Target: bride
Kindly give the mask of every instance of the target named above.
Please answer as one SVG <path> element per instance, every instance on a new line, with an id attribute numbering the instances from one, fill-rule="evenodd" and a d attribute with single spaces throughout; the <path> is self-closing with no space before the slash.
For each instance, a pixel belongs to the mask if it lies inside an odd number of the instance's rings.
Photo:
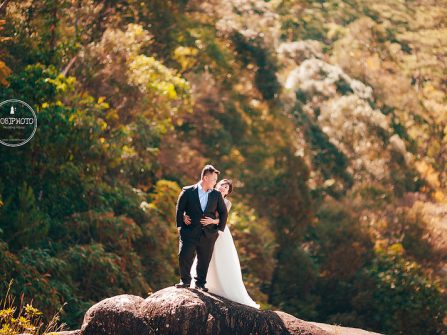
<path id="1" fill-rule="evenodd" d="M 223 232 L 219 231 L 219 236 L 215 242 L 214 249 L 207 273 L 207 284 L 209 292 L 239 303 L 244 304 L 259 309 L 260 305 L 253 301 L 247 291 L 243 282 L 239 258 L 228 226 L 227 224 Z M 229 213 L 232 203 L 226 198 L 232 191 L 232 181 L 228 179 L 222 179 L 215 187 L 222 194 Z M 208 217 L 201 220 L 201 223 L 205 225 L 219 223 L 219 219 L 212 219 Z M 196 255 L 191 270 L 191 277 L 195 279 L 196 275 L 197 256 Z M 189 221 L 189 217 L 185 214 L 185 221 Z"/>

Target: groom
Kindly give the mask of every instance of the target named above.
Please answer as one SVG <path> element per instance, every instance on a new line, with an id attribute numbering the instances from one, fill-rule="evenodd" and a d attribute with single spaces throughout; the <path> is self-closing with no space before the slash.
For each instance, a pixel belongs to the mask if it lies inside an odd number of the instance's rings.
<path id="1" fill-rule="evenodd" d="M 179 252 L 178 254 L 181 282 L 175 285 L 177 287 L 189 287 L 191 282 L 191 277 L 190 273 L 194 258 L 197 252 L 197 266 L 196 288 L 206 291 L 209 289 L 205 287 L 207 273 L 215 242 L 219 235 L 217 230 L 224 231 L 228 215 L 227 208 L 220 192 L 214 189 L 220 171 L 219 171 L 211 165 L 206 165 L 202 170 L 201 175 L 201 179 L 197 184 L 189 186 L 183 187 L 178 199 L 176 207 L 176 217 L 177 227 L 179 231 Z M 200 221 L 204 217 L 216 218 L 216 211 L 219 215 L 219 224 L 202 225 Z M 184 213 L 190 217 L 190 221 L 185 222 L 184 217 Z"/>

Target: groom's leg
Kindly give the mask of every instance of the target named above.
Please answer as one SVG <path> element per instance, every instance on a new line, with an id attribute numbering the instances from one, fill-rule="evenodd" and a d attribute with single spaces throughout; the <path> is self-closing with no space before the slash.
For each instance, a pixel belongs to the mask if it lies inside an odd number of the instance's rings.
<path id="1" fill-rule="evenodd" d="M 214 246 L 218 236 L 218 234 L 213 235 L 209 236 L 202 235 L 201 239 L 196 249 L 197 251 L 197 277 L 195 277 L 197 285 L 205 285 L 209 264 L 212 257 Z"/>
<path id="2" fill-rule="evenodd" d="M 194 259 L 196 251 L 195 252 L 197 242 L 191 240 L 179 238 L 179 250 L 178 257 L 180 273 L 181 279 L 183 283 L 187 284 L 191 282 L 191 276 L 190 272 Z"/>

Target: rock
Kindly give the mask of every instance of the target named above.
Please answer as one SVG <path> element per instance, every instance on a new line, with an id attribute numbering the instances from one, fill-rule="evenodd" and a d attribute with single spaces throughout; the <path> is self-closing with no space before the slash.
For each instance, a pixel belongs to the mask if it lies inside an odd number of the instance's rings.
<path id="1" fill-rule="evenodd" d="M 310 322 L 313 324 L 335 335 L 384 335 L 382 334 L 368 331 L 356 328 L 347 327 L 343 327 L 335 325 L 323 324 L 325 323 Z"/>
<path id="2" fill-rule="evenodd" d="M 273 312 L 276 313 L 287 328 L 289 334 L 311 335 L 312 334 L 332 334 L 322 330 L 322 328 L 312 325 L 310 322 L 304 321 L 284 312 L 280 311 Z"/>
<path id="3" fill-rule="evenodd" d="M 126 334 L 131 335 L 146 334 L 269 334 L 329 335 L 329 333 L 307 322 L 298 319 L 286 313 L 275 311 L 263 311 L 244 305 L 239 304 L 218 296 L 193 289 L 180 289 L 173 287 L 169 287 L 156 292 L 145 299 L 131 295 L 120 295 L 106 299 L 94 305 L 86 312 L 81 329 L 71 334 L 75 335 Z M 61 335 L 69 333 L 60 332 L 55 334 Z"/>
<path id="4" fill-rule="evenodd" d="M 158 334 L 284 334 L 329 335 L 328 333 L 315 326 L 306 323 L 283 312 L 263 311 L 228 300 L 212 294 L 192 289 L 165 288 L 153 294 L 144 301 L 140 308 L 140 312 L 146 316 L 151 328 L 156 330 Z"/>
<path id="5" fill-rule="evenodd" d="M 361 331 L 354 333 L 354 328 L 337 327 L 336 332 L 332 331 L 332 326 L 304 321 L 282 311 L 261 310 L 231 301 L 216 295 L 190 288 L 181 288 L 169 287 L 154 293 L 145 299 L 131 295 L 120 295 L 106 299 L 94 305 L 86 312 L 81 329 L 73 332 L 66 332 L 54 333 L 60 335 L 92 335 L 111 334 L 115 335 L 188 334 L 285 334 L 308 335 L 329 335 L 368 334 Z M 350 332 L 344 332 L 349 328 Z"/>
<path id="6" fill-rule="evenodd" d="M 144 317 L 139 312 L 140 305 L 144 302 L 143 298 L 137 296 L 124 294 L 105 299 L 94 305 L 86 312 L 81 329 L 81 335 L 92 334 L 90 335 L 107 334 L 151 334 L 150 330 Z"/>

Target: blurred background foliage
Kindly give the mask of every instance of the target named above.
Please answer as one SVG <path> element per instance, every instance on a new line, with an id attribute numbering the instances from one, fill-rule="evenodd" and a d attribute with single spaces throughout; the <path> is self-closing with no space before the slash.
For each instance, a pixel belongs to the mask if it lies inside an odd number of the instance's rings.
<path id="1" fill-rule="evenodd" d="M 177 282 L 177 234 L 174 222 L 175 203 L 181 187 L 198 181 L 201 167 L 209 161 L 223 171 L 222 177 L 234 179 L 233 209 L 228 223 L 238 249 L 247 290 L 265 308 L 278 308 L 303 319 L 366 329 L 389 334 L 445 334 L 447 301 L 447 109 L 446 105 L 447 5 L 445 1 L 286 0 L 137 1 L 91 0 L 10 0 L 2 11 L 0 23 L 0 100 L 22 99 L 35 108 L 39 124 L 34 138 L 21 148 L 0 147 L 0 282 L 3 293 L 14 278 L 13 294 L 35 299 L 35 305 L 49 317 L 66 303 L 60 320 L 77 329 L 87 308 L 100 300 L 123 292 L 144 296 Z"/>

